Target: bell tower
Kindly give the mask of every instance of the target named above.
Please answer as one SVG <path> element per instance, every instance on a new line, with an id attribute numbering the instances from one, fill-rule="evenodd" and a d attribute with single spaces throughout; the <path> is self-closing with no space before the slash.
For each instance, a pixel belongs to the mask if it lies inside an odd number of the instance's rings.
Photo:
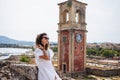
<path id="1" fill-rule="evenodd" d="M 59 6 L 59 15 L 58 32 L 58 70 L 63 73 L 83 73 L 85 72 L 86 56 L 86 31 L 87 33 L 86 26 L 85 17 L 86 9 L 86 5 L 88 4 L 75 0 L 69 0 L 58 4 Z"/>

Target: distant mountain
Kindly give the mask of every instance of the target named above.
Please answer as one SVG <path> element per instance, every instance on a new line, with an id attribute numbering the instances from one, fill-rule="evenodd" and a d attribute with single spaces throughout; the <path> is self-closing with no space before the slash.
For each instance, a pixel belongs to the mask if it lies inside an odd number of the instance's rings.
<path id="1" fill-rule="evenodd" d="M 12 39 L 5 36 L 1 36 L 0 34 L 0 44 L 12 44 L 25 45 L 33 46 L 34 44 L 34 42 L 30 41 L 21 41 Z"/>

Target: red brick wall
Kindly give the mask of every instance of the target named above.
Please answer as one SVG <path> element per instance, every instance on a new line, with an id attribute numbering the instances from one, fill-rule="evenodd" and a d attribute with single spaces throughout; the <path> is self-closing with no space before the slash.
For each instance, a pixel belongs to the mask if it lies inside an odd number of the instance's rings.
<path id="1" fill-rule="evenodd" d="M 75 38 L 74 45 L 75 45 L 74 52 L 74 71 L 77 72 L 84 72 L 84 32 L 82 31 L 77 30 L 76 32 L 75 30 L 74 37 L 75 35 L 74 40 Z M 82 36 L 82 41 L 80 42 L 76 42 L 76 33 L 80 33 Z"/>
<path id="2" fill-rule="evenodd" d="M 68 30 L 65 30 L 60 32 L 62 34 L 60 34 L 61 36 L 60 36 L 60 42 L 61 44 L 60 44 L 60 51 L 61 53 L 60 53 L 60 68 L 62 70 L 62 62 L 64 63 L 66 63 L 66 66 L 67 66 L 67 72 L 69 70 L 69 31 Z M 63 37 L 66 37 L 66 41 L 65 42 L 63 42 Z M 61 61 L 63 61 L 61 62 Z"/>
<path id="3" fill-rule="evenodd" d="M 74 47 L 73 45 L 74 49 L 74 57 L 73 55 L 74 59 L 74 66 L 73 64 L 74 68 L 74 72 L 84 72 L 84 41 L 85 37 L 84 39 L 85 35 L 84 37 L 84 31 L 76 30 L 74 33 Z M 67 68 L 67 71 L 69 71 L 69 38 L 70 40 L 69 31 L 67 30 L 63 30 L 65 31 L 61 31 L 60 34 L 60 70 L 62 70 L 62 63 L 65 63 Z M 82 41 L 80 42 L 76 42 L 76 34 L 79 33 L 82 35 Z M 66 37 L 66 41 L 64 43 L 63 39 L 64 35 Z"/>

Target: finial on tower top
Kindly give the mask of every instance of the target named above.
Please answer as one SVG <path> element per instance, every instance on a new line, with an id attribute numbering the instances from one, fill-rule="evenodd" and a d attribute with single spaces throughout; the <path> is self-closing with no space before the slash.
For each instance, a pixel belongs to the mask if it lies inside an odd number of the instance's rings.
<path id="1" fill-rule="evenodd" d="M 72 0 L 68 0 L 68 1 L 72 1 Z M 75 0 L 73 0 L 73 1 L 77 1 Z"/>
<path id="2" fill-rule="evenodd" d="M 67 3 L 67 6 L 70 7 L 72 6 L 72 2 L 82 3 L 80 4 L 88 5 L 86 3 L 80 2 L 84 0 L 68 0 L 64 2 L 57 4 L 59 5 Z"/>

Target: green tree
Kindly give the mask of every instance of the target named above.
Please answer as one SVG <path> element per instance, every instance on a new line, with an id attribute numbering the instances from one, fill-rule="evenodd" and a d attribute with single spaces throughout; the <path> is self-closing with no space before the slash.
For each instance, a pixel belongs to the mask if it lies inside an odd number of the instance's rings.
<path id="1" fill-rule="evenodd" d="M 101 55 L 104 50 L 103 48 L 98 48 L 97 50 L 97 54 L 95 55 L 100 56 L 101 56 Z"/>
<path id="2" fill-rule="evenodd" d="M 103 57 L 109 58 L 113 58 L 114 57 L 116 52 L 113 50 L 104 50 L 102 54 Z"/>
<path id="3" fill-rule="evenodd" d="M 96 53 L 96 50 L 88 48 L 87 50 L 87 54 L 88 56 L 92 55 L 96 55 L 97 51 Z"/>
<path id="4" fill-rule="evenodd" d="M 53 47 L 51 48 L 54 52 L 58 52 L 58 47 Z"/>

